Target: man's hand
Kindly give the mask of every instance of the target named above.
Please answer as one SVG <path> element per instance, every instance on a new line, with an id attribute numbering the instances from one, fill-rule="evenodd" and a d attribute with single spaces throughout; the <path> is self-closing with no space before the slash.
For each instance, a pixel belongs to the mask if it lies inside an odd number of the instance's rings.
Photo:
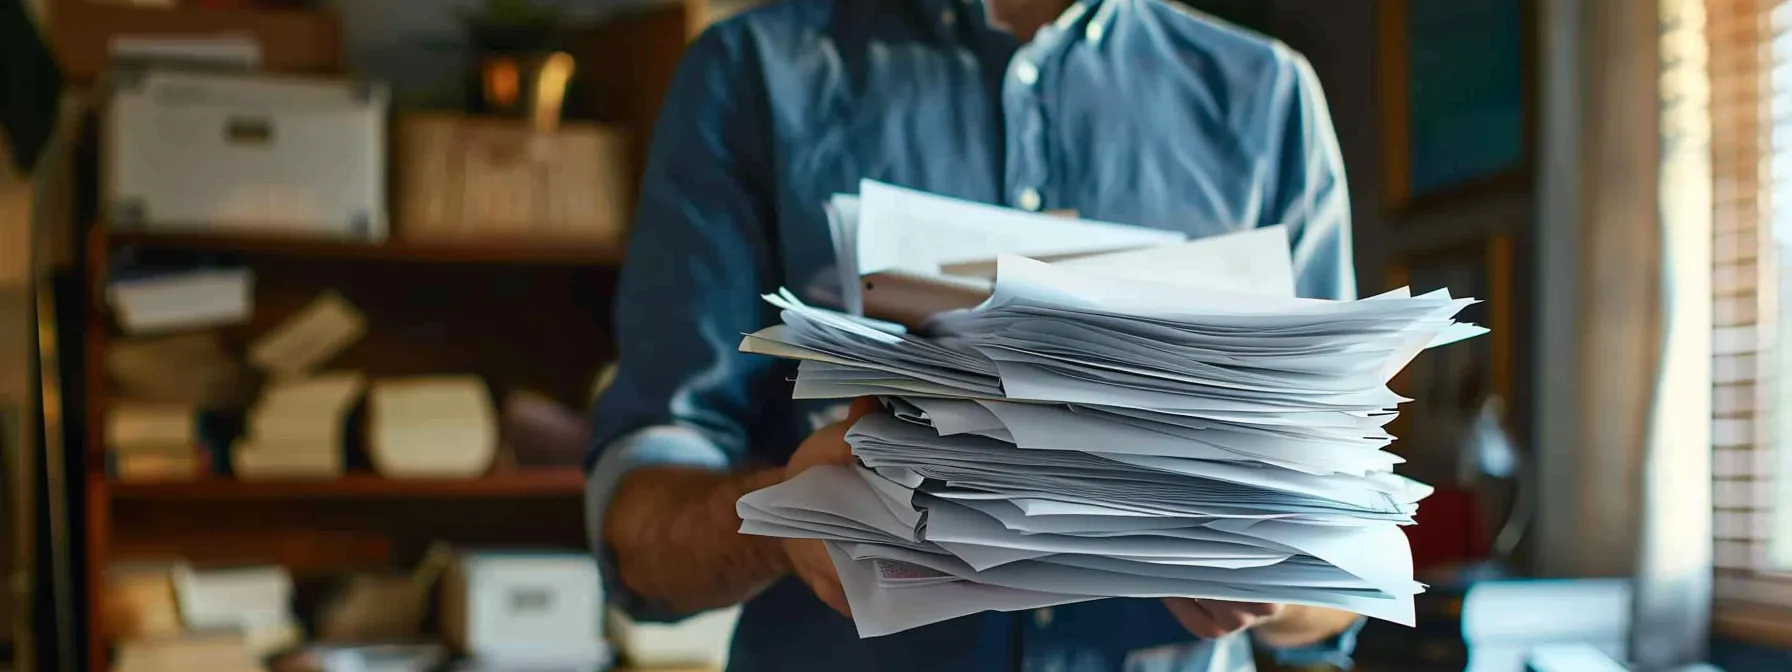
<path id="1" fill-rule="evenodd" d="M 1203 638 L 1213 639 L 1254 628 L 1259 639 L 1273 647 L 1294 647 L 1315 644 L 1341 633 L 1359 618 L 1356 614 L 1339 610 L 1308 606 L 1182 598 L 1164 598 L 1163 603 L 1190 633 Z"/>
<path id="2" fill-rule="evenodd" d="M 794 477 L 810 467 L 822 465 L 850 465 L 854 463 L 851 450 L 845 439 L 845 434 L 859 418 L 878 409 L 878 402 L 872 398 L 858 398 L 853 402 L 847 419 L 821 428 L 804 440 L 791 457 L 785 469 L 785 480 Z M 850 608 L 834 567 L 822 541 L 810 539 L 783 539 L 782 544 L 792 570 L 814 593 L 819 599 L 842 614 L 850 617 Z"/>
<path id="3" fill-rule="evenodd" d="M 1260 622 L 1277 617 L 1286 609 L 1284 605 L 1265 603 L 1237 602 L 1183 598 L 1163 598 L 1164 604 L 1190 634 L 1207 639 L 1215 639 L 1250 628 Z"/>

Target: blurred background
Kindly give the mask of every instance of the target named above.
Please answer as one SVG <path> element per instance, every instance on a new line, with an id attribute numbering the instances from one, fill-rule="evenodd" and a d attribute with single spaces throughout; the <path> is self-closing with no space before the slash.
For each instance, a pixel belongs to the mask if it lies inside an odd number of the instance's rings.
<path id="1" fill-rule="evenodd" d="M 735 614 L 721 611 L 668 627 L 606 617 L 582 522 L 585 409 L 607 378 L 612 292 L 652 122 L 684 46 L 706 26 L 758 3 L 735 0 L 1 0 L 0 24 L 0 439 L 6 515 L 0 521 L 0 658 L 20 670 L 421 670 L 454 653 L 498 661 L 522 649 L 640 669 L 720 670 Z M 1357 278 L 1364 294 L 1405 285 L 1485 298 L 1462 318 L 1491 327 L 1492 337 L 1423 354 L 1393 385 L 1412 399 L 1393 430 L 1409 476 L 1439 486 L 1409 531 L 1428 592 L 1418 629 L 1369 627 L 1359 645 L 1359 670 L 1522 670 L 1537 653 L 1590 647 L 1649 670 L 1704 659 L 1726 670 L 1792 669 L 1792 478 L 1792 391 L 1774 383 L 1792 364 L 1792 307 L 1780 256 L 1792 239 L 1792 2 L 1773 0 L 1186 0 L 1180 4 L 1281 40 L 1310 59 L 1326 91 L 1351 181 Z M 265 144 L 281 158 L 270 177 L 299 189 L 234 190 L 228 143 Z M 358 198 L 320 205 L 300 193 L 304 184 L 332 184 Z"/>

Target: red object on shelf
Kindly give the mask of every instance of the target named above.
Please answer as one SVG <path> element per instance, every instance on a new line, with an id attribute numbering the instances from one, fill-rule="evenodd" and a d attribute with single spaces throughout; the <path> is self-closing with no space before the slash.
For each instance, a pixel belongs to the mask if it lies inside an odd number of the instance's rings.
<path id="1" fill-rule="evenodd" d="M 1467 490 L 1439 487 L 1431 496 L 1422 501 L 1415 519 L 1418 523 L 1403 528 L 1411 544 L 1415 569 L 1423 569 L 1436 566 L 1487 559 L 1490 554 L 1488 534 L 1483 528 L 1483 520 L 1473 493 Z"/>

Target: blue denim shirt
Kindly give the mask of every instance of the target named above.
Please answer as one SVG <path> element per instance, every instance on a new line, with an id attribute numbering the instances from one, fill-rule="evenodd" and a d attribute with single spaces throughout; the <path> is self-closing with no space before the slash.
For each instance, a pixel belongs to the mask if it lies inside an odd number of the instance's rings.
<path id="1" fill-rule="evenodd" d="M 1306 60 L 1283 45 L 1154 0 L 1080 0 L 1026 44 L 991 26 L 977 0 L 787 0 L 728 19 L 698 37 L 681 63 L 656 130 L 617 297 L 619 373 L 596 405 L 587 512 L 595 545 L 611 493 L 622 474 L 639 465 L 673 464 L 725 469 L 782 464 L 806 433 L 835 417 L 839 408 L 791 401 L 788 364 L 736 351 L 742 334 L 776 323 L 776 314 L 757 297 L 782 285 L 799 292 L 831 277 L 832 251 L 822 203 L 868 178 L 962 198 L 1031 209 L 1073 210 L 1085 217 L 1209 235 L 1281 223 L 1290 227 L 1299 293 L 1309 297 L 1354 298 L 1349 211 L 1341 157 L 1320 87 Z M 740 672 L 824 670 L 1030 671 L 1187 670 L 1226 672 L 1250 668 L 1246 636 L 1202 643 L 1186 633 L 1156 600 L 1106 600 L 1018 614 L 985 613 L 875 639 L 859 639 L 850 624 L 788 578 L 744 605 L 729 668 Z M 1290 661 L 1344 661 L 1354 633 L 1319 647 L 1278 653 Z M 642 618 L 669 618 L 626 594 L 600 548 L 612 600 Z"/>

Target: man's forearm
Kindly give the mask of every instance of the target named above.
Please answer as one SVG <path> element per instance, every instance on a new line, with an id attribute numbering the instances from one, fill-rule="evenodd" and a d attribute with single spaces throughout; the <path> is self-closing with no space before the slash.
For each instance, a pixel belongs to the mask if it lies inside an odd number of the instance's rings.
<path id="1" fill-rule="evenodd" d="M 1271 619 L 1253 627 L 1253 632 L 1259 641 L 1274 647 L 1289 648 L 1312 645 L 1334 637 L 1346 630 L 1360 618 L 1357 614 L 1336 609 L 1301 605 L 1286 605 L 1282 613 Z"/>
<path id="2" fill-rule="evenodd" d="M 625 476 L 606 512 L 603 535 L 623 585 L 650 604 L 681 614 L 740 603 L 788 570 L 786 558 L 776 538 L 740 535 L 736 501 L 741 495 L 782 481 L 782 469 L 730 474 L 680 467 L 642 467 Z"/>

